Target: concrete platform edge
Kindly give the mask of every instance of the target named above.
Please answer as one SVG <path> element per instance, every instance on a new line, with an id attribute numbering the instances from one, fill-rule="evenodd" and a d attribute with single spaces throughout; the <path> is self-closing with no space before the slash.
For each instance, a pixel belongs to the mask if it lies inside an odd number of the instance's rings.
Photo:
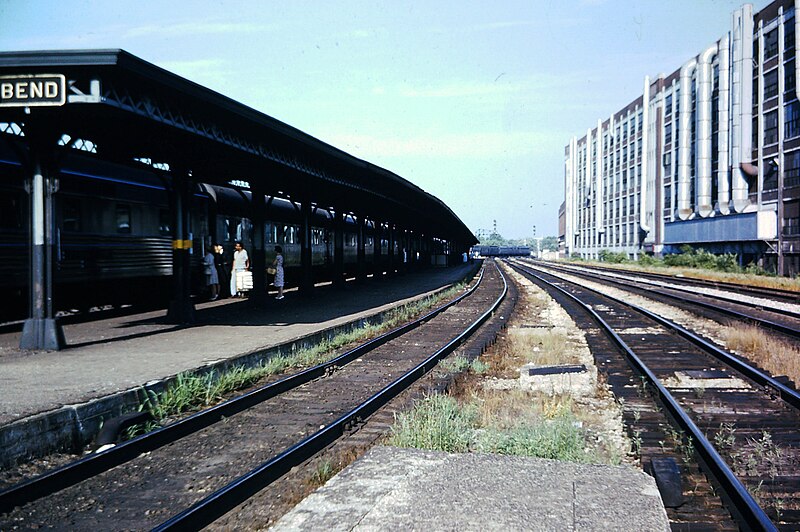
<path id="1" fill-rule="evenodd" d="M 151 392 L 160 393 L 178 378 L 176 374 L 133 388 L 78 404 L 64 406 L 58 409 L 29 416 L 0 427 L 0 468 L 6 468 L 56 452 L 77 452 L 92 441 L 102 426 L 103 421 L 137 409 L 143 396 Z M 193 375 L 203 375 L 213 372 L 221 372 L 236 366 L 253 367 L 273 357 L 316 345 L 320 342 L 365 326 L 382 323 L 393 309 L 386 310 L 365 316 L 272 346 L 266 346 L 229 358 L 199 367 L 186 373 Z M 415 298 L 411 302 L 443 292 L 453 285 L 449 285 Z"/>

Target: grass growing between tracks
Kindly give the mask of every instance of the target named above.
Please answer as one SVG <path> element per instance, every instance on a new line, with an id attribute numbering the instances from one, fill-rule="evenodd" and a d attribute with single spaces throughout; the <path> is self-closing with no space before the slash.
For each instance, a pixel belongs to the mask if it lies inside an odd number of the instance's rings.
<path id="1" fill-rule="evenodd" d="M 547 365 L 570 364 L 584 361 L 579 353 L 581 348 L 560 323 L 556 326 L 542 321 L 559 319 L 554 316 L 553 303 L 528 282 L 521 287 L 519 300 L 511 325 L 536 323 L 540 326 L 510 326 L 492 349 L 471 363 L 462 357 L 443 361 L 439 368 L 458 374 L 446 393 L 427 396 L 409 411 L 398 414 L 386 443 L 390 445 L 453 452 L 480 452 L 544 458 L 587 463 L 620 463 L 630 447 L 630 442 L 622 441 L 621 418 L 614 419 L 605 412 L 611 397 L 604 388 L 584 389 L 581 397 L 527 388 L 520 382 L 520 367 L 526 364 Z M 615 425 L 617 433 L 607 432 L 607 425 Z"/>
<path id="2" fill-rule="evenodd" d="M 485 397 L 476 397 L 465 403 L 460 403 L 456 398 L 446 395 L 433 395 L 426 398 L 411 411 L 399 415 L 388 443 L 393 446 L 420 448 L 450 452 L 483 452 L 507 455 L 528 456 L 576 462 L 600 463 L 605 461 L 599 454 L 587 448 L 585 434 L 580 423 L 570 407 L 568 399 L 546 413 L 532 414 L 513 419 L 492 410 L 492 401 Z M 531 398 L 519 398 L 526 402 Z"/>
<path id="3" fill-rule="evenodd" d="M 739 353 L 774 375 L 787 375 L 796 385 L 800 385 L 800 351 L 788 344 L 770 336 L 758 328 L 750 325 L 738 324 L 734 327 L 725 327 L 725 342 L 728 349 Z"/>
<path id="4" fill-rule="evenodd" d="M 234 393 L 255 385 L 262 379 L 291 370 L 309 367 L 329 361 L 339 355 L 342 348 L 351 344 L 364 341 L 390 330 L 455 297 L 465 289 L 465 284 L 459 284 L 445 291 L 393 309 L 380 324 L 369 324 L 320 343 L 311 348 L 297 350 L 287 355 L 274 356 L 255 367 L 236 367 L 223 372 L 212 371 L 201 375 L 186 373 L 179 374 L 174 382 L 163 393 L 147 392 L 139 408 L 150 412 L 156 422 L 130 429 L 128 433 L 129 437 L 151 430 L 166 420 L 197 409 L 219 403 Z"/>

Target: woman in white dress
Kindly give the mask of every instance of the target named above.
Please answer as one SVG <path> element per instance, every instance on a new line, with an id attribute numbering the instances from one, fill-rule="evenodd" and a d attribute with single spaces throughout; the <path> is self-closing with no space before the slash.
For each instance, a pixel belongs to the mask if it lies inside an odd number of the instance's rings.
<path id="1" fill-rule="evenodd" d="M 279 300 L 283 299 L 284 275 L 284 266 L 283 268 L 284 259 L 282 255 L 282 246 L 275 246 L 276 257 L 273 262 L 273 266 L 276 270 L 275 274 L 274 285 L 278 290 L 278 294 L 275 298 Z"/>
<path id="2" fill-rule="evenodd" d="M 233 256 L 233 262 L 231 276 L 230 287 L 232 296 L 242 296 L 237 290 L 236 281 L 236 273 L 248 270 L 250 266 L 248 253 L 243 247 L 241 242 L 235 242 L 235 250 Z"/>

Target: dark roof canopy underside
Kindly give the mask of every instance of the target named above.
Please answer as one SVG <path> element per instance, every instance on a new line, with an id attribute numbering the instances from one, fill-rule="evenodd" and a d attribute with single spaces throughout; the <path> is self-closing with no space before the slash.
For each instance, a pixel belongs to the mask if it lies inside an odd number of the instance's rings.
<path id="1" fill-rule="evenodd" d="M 78 51 L 16 52 L 0 53 L 0 76 L 28 74 L 62 74 L 66 77 L 68 100 L 64 106 L 31 107 L 29 115 L 21 107 L 0 107 L 0 122 L 26 123 L 34 119 L 55 135 L 54 142 L 64 134 L 96 143 L 98 157 L 117 162 L 132 163 L 136 157 L 169 164 L 171 171 L 191 172 L 192 180 L 220 185 L 236 180 L 244 181 L 270 195 L 281 195 L 381 221 L 393 223 L 424 234 L 467 244 L 477 243 L 475 237 L 455 214 L 440 200 L 393 173 L 348 154 L 273 118 L 140 59 L 122 50 L 82 50 Z M 100 81 L 95 101 L 76 103 L 74 95 L 91 95 L 92 81 Z"/>

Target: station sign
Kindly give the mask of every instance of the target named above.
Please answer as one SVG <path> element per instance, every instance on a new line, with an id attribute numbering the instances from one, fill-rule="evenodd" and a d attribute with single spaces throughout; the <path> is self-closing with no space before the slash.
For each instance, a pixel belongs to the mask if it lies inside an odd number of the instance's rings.
<path id="1" fill-rule="evenodd" d="M 66 101 L 66 85 L 65 76 L 60 74 L 38 74 L 34 75 L 0 76 L 0 107 L 62 106 Z"/>

